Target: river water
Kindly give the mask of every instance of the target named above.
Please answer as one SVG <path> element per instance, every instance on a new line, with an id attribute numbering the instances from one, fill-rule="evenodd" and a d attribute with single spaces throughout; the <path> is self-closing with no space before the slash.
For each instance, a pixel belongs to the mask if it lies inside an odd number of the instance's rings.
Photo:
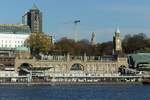
<path id="1" fill-rule="evenodd" d="M 54 86 L 23 86 L 19 85 L 13 86 L 2 86 L 1 84 L 0 89 L 0 100 L 150 100 L 150 86 L 136 85 L 72 85 Z"/>

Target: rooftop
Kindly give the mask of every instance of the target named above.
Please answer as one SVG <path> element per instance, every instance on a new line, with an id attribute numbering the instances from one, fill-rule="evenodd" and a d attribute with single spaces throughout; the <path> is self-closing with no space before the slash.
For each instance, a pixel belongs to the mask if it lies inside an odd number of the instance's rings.
<path id="1" fill-rule="evenodd" d="M 37 6 L 35 5 L 37 4 L 33 4 L 32 8 L 30 9 L 33 10 L 39 10 Z"/>
<path id="2" fill-rule="evenodd" d="M 0 34 L 3 33 L 10 34 L 8 33 L 19 34 L 29 34 L 30 33 L 30 29 L 28 25 L 20 24 L 0 24 Z"/>
<path id="3" fill-rule="evenodd" d="M 128 55 L 128 56 L 132 57 L 132 59 L 136 64 L 142 62 L 150 62 L 150 53 L 140 53 L 136 54 L 132 54 Z"/>

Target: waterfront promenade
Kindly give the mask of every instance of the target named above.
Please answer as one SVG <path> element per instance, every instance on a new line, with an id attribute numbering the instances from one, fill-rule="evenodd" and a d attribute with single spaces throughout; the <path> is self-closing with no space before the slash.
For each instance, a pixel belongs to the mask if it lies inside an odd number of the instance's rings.
<path id="1" fill-rule="evenodd" d="M 86 53 L 82 56 L 74 56 L 74 57 L 68 54 L 67 55 L 61 56 L 44 56 L 40 59 L 42 60 L 30 59 L 22 59 L 16 58 L 15 62 L 15 66 L 14 70 L 0 71 L 0 83 L 4 84 L 5 83 L 20 84 L 24 83 L 39 84 L 52 84 L 50 83 L 63 84 L 78 84 L 95 83 L 99 84 L 104 83 L 123 83 L 121 82 L 128 83 L 132 83 L 141 82 L 142 80 L 143 79 L 148 77 L 149 79 L 149 74 L 148 76 L 144 76 L 144 74 L 139 74 L 139 72 L 133 69 L 129 69 L 128 66 L 127 58 L 125 57 L 120 57 L 116 58 L 112 56 L 102 56 L 104 57 L 98 56 L 86 56 Z M 120 71 L 119 73 L 119 68 L 123 68 L 122 70 L 126 73 L 122 75 Z"/>
<path id="2" fill-rule="evenodd" d="M 60 85 L 67 84 L 65 85 L 70 84 L 78 84 L 76 85 L 83 84 L 139 84 L 143 83 L 141 81 L 145 78 L 142 76 L 75 76 L 77 77 L 73 76 L 67 77 L 64 76 L 50 77 L 46 79 L 46 78 L 42 80 L 30 80 L 31 77 L 24 76 L 20 76 L 18 77 L 0 77 L 2 81 L 1 80 L 0 85 Z M 17 81 L 11 80 L 7 80 L 10 79 L 17 79 Z"/>

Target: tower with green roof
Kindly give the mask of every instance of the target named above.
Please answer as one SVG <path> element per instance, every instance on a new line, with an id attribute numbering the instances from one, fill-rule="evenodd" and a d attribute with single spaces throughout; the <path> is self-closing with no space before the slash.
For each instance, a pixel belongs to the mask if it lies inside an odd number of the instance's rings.
<path id="1" fill-rule="evenodd" d="M 26 15 L 26 20 L 25 21 L 27 22 L 25 22 L 30 28 L 32 33 L 38 33 L 42 32 L 42 13 L 34 3 L 32 7 L 24 16 L 24 19 Z"/>
<path id="2" fill-rule="evenodd" d="M 35 5 L 37 4 L 33 4 L 32 9 L 33 10 L 39 10 L 37 6 Z"/>

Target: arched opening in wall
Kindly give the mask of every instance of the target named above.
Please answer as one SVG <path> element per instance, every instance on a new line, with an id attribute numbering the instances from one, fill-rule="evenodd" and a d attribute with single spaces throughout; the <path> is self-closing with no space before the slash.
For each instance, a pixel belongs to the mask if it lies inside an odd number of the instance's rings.
<path id="1" fill-rule="evenodd" d="M 70 69 L 72 71 L 84 71 L 84 66 L 78 63 L 76 63 L 72 65 Z"/>
<path id="2" fill-rule="evenodd" d="M 129 68 L 124 65 L 121 65 L 118 70 L 119 73 L 120 71 L 121 75 L 137 75 L 135 74 L 139 72 L 135 69 Z"/>
<path id="3" fill-rule="evenodd" d="M 19 70 L 19 75 L 26 75 L 30 73 L 31 71 L 32 65 L 28 63 L 24 63 L 20 65 Z"/>
<path id="4" fill-rule="evenodd" d="M 4 64 L 0 64 L 0 68 L 1 72 L 3 70 L 5 70 L 5 65 Z"/>
<path id="5" fill-rule="evenodd" d="M 118 68 L 118 72 L 121 74 L 125 74 L 126 72 L 126 66 L 122 65 Z"/>

